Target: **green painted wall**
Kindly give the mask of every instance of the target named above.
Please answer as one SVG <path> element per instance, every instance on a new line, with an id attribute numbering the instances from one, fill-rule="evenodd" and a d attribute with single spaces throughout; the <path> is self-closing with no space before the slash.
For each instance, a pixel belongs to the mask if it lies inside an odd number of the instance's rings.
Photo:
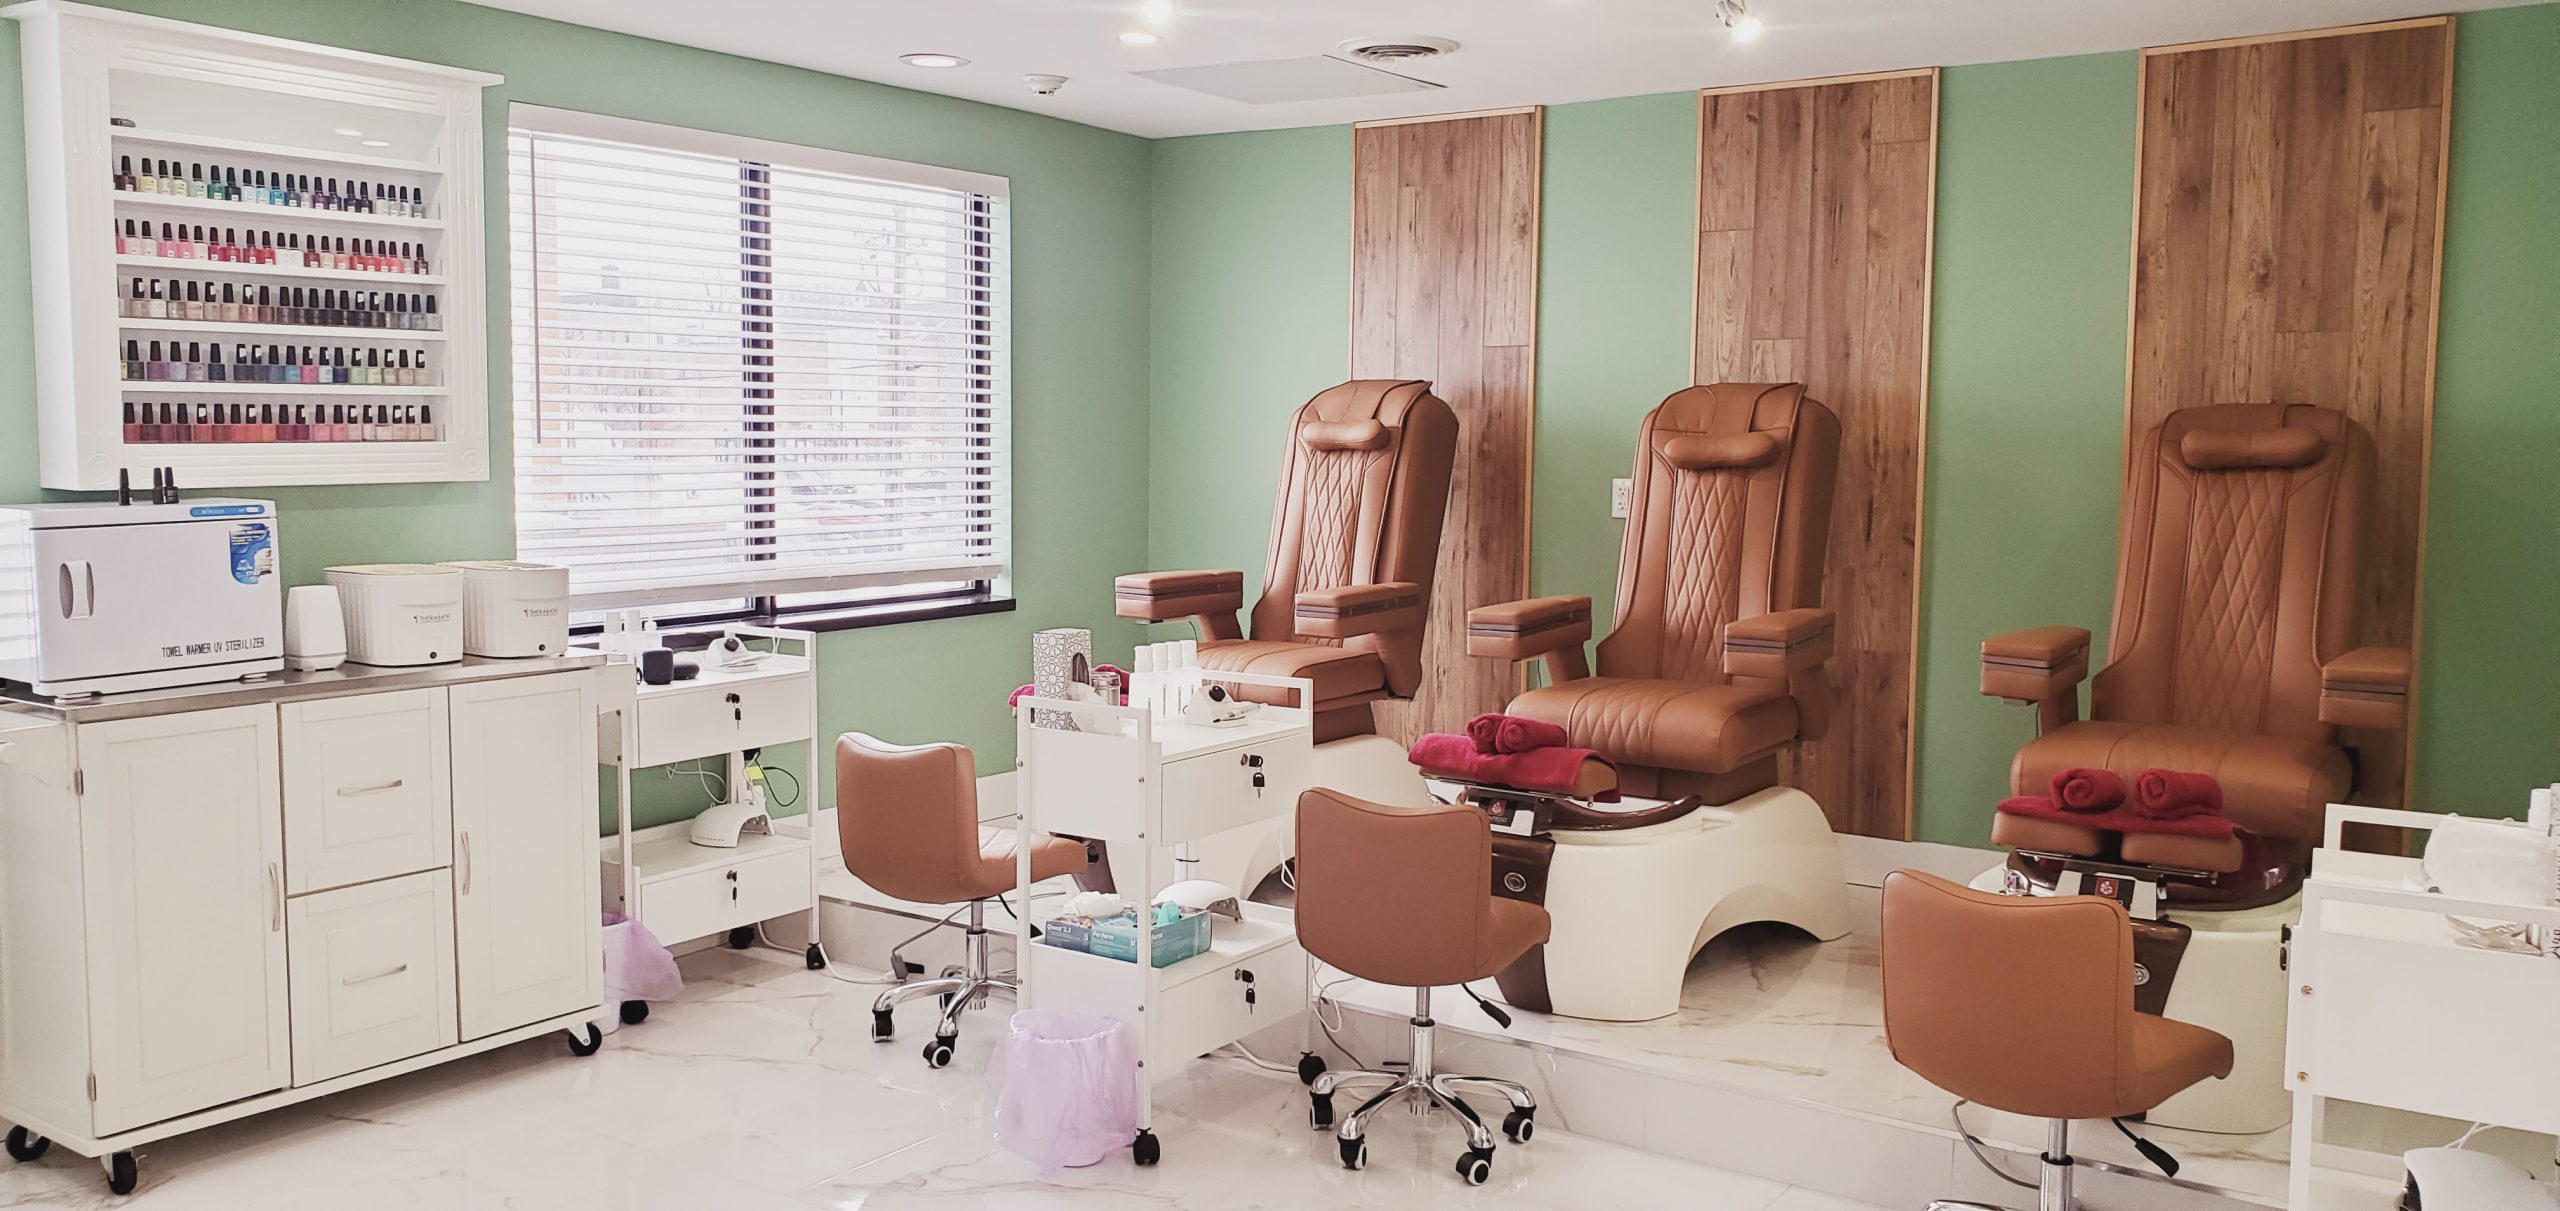
<path id="1" fill-rule="evenodd" d="M 2560 187 L 2560 4 L 2462 15 L 2459 19 L 2422 616 L 2422 657 L 2417 804 L 2427 809 L 2521 816 L 2526 788 L 2560 779 L 2560 496 L 2553 488 L 2552 460 L 2560 445 Z"/>
<path id="2" fill-rule="evenodd" d="M 2102 646 L 2112 583 L 2121 461 L 2137 57 L 2129 53 L 1950 68 L 1943 73 L 1921 617 L 1915 837 L 1981 845 L 2013 751 L 2033 733 L 2031 715 L 1978 695 L 1975 653 L 1987 635 L 2045 622 L 2088 626 Z M 2424 808 L 2512 814 L 2526 786 L 2554 778 L 2560 708 L 2560 565 L 2550 558 L 2560 521 L 2539 466 L 2560 443 L 2560 358 L 2550 283 L 2560 280 L 2560 138 L 2549 117 L 2560 110 L 2560 4 L 2461 16 L 2428 555 L 2419 802 Z M 1156 566 L 1260 567 L 1273 443 L 1288 405 L 1346 365 L 1348 188 L 1339 128 L 1171 141 L 1157 144 L 1153 467 L 1149 552 Z M 1689 375 L 1696 153 L 1693 93 L 1555 106 L 1546 115 L 1532 569 L 1534 592 L 1589 594 L 1607 612 L 1621 527 L 1606 515 L 1608 479 L 1626 474 L 1635 420 Z M 1253 489 L 1246 506 L 1215 517 L 1169 479 L 1223 459 L 1216 481 Z M 1271 347 L 1293 330 L 1317 335 L 1302 351 Z M 1221 388 L 1214 414 L 1198 400 Z"/>
<path id="3" fill-rule="evenodd" d="M 1025 676 L 1030 631 L 1054 625 L 1096 626 L 1098 648 L 1126 650 L 1136 628 L 1110 620 L 1109 576 L 1144 564 L 1146 469 L 1124 456 L 1148 440 L 1148 146 L 1143 140 L 1053 119 L 440 0 L 117 0 L 138 11 L 500 73 L 507 82 L 487 93 L 492 433 L 509 433 L 503 136 L 509 100 L 590 111 L 1000 174 L 1013 184 L 1015 613 L 833 634 L 822 641 L 821 735 L 860 727 L 903 741 L 957 739 L 975 747 L 982 769 L 1009 767 L 1013 732 L 1001 698 Z M 310 583 L 330 563 L 499 556 L 512 552 L 509 451 L 502 435 L 493 445 L 490 483 L 261 490 L 281 503 L 287 582 Z M 0 188 L 0 500 L 36 495 L 24 191 Z M 0 20 L 0 163 L 22 164 L 16 23 Z"/>
<path id="4" fill-rule="evenodd" d="M 1989 806 L 2006 793 L 2010 756 L 2034 734 L 2033 711 L 1979 695 L 1979 643 L 1987 636 L 2027 626 L 2064 623 L 2089 628 L 2102 650 L 2112 593 L 2124 425 L 2137 55 L 2126 53 L 1957 68 L 1942 73 L 1923 541 L 1914 837 L 1963 844 L 1987 842 Z"/>
<path id="5" fill-rule="evenodd" d="M 1152 409 L 1146 472 L 1150 493 L 1146 562 L 1120 570 L 1230 568 L 1245 572 L 1249 598 L 1260 586 L 1285 419 L 1298 404 L 1346 377 L 1349 360 L 1350 136 L 1346 126 L 1170 139 L 1153 144 L 1150 380 Z M 1159 639 L 1187 636 L 1188 627 L 1157 628 Z"/>

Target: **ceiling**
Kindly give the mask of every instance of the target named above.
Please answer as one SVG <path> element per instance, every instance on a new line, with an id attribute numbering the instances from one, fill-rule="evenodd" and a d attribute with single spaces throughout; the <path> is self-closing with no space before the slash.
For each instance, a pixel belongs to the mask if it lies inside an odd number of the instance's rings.
<path id="1" fill-rule="evenodd" d="M 1766 31 L 1750 43 L 1734 43 L 1715 17 L 1713 0 L 1177 0 L 1154 45 L 1125 45 L 1117 35 L 1146 28 L 1142 0 L 472 0 L 493 7 L 1035 112 L 1148 137 L 1301 126 L 1540 103 L 1555 103 L 1889 69 L 2048 57 L 2499 6 L 2523 0 L 1750 0 Z M 1398 70 L 1445 87 L 1433 90 L 1256 104 L 1160 82 L 1137 72 L 1328 55 L 1345 39 L 1433 34 L 1461 43 L 1456 53 Z M 906 66 L 897 57 L 908 52 L 945 52 L 970 59 L 966 66 L 938 71 Z M 1021 80 L 1027 72 L 1069 77 L 1055 96 L 1036 96 Z"/>

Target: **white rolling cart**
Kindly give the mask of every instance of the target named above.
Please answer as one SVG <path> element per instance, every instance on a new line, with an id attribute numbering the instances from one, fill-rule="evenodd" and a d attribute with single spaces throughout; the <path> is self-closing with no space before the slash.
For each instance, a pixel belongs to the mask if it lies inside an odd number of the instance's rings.
<path id="1" fill-rule="evenodd" d="M 1299 707 L 1262 706 L 1233 727 L 1207 727 L 1137 709 L 1026 696 L 1017 703 L 1017 896 L 1030 889 L 1030 836 L 1057 832 L 1108 842 L 1117 871 L 1135 874 L 1146 894 L 1129 896 L 1142 908 L 1135 963 L 1035 943 L 1027 898 L 1016 924 L 1021 1008 L 1057 1008 L 1119 1019 L 1134 1034 L 1140 1059 L 1138 1135 L 1131 1150 L 1137 1164 L 1152 1165 L 1162 1153 L 1153 1125 L 1151 1086 L 1202 1054 L 1293 1018 L 1307 1009 L 1306 962 L 1288 909 L 1245 901 L 1243 922 L 1217 919 L 1209 951 L 1157 969 L 1143 907 L 1164 887 L 1183 878 L 1174 849 L 1217 834 L 1290 814 L 1312 771 L 1312 684 L 1306 679 L 1218 672 L 1210 680 L 1293 689 Z M 1034 727 L 1038 709 L 1072 710 L 1090 721 L 1106 717 L 1121 726 L 1119 734 Z"/>
<path id="2" fill-rule="evenodd" d="M 2328 1165 L 2374 1176 L 2398 1173 L 2397 1160 L 2320 1143 L 2323 1099 L 2332 1098 L 2535 1132 L 2560 1134 L 2560 1032 L 2552 1025 L 2560 997 L 2560 959 L 2461 945 L 2447 914 L 2471 921 L 2560 928 L 2560 908 L 2463 899 L 2424 892 L 2419 859 L 2349 850 L 2340 844 L 2344 824 L 2359 823 L 2425 831 L 2441 825 L 2442 816 L 2333 803 L 2306 885 L 2291 951 L 2287 1083 L 2295 1098 L 2288 1207 L 2312 1211 L 2314 1168 Z"/>
<path id="3" fill-rule="evenodd" d="M 723 933 L 733 948 L 752 946 L 758 923 L 793 913 L 807 912 L 810 941 L 803 957 L 813 970 L 827 962 L 819 939 L 816 881 L 820 849 L 812 833 L 817 786 L 815 636 L 812 632 L 738 625 L 723 632 L 760 647 L 761 658 L 744 668 L 719 669 L 706 651 L 699 676 L 661 686 L 639 683 L 634 666 L 614 664 L 599 711 L 599 752 L 615 773 L 617 832 L 602 861 L 606 906 L 640 922 L 665 945 Z M 744 792 L 747 751 L 803 743 L 797 818 L 771 820 L 770 832 L 742 831 L 734 848 L 695 844 L 689 819 L 635 831 L 632 815 L 633 770 L 716 756 L 725 758 L 725 803 L 736 804 Z M 645 1018 L 646 1005 L 633 1001 L 622 1008 L 626 1023 Z"/>

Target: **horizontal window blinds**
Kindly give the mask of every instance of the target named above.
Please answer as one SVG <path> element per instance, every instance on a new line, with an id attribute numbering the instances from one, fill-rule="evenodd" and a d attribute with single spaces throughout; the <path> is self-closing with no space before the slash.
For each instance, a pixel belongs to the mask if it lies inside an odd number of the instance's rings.
<path id="1" fill-rule="evenodd" d="M 510 131 L 516 519 L 519 558 L 567 565 L 580 610 L 995 580 L 1005 571 L 1008 311 L 1001 198 L 959 189 L 802 168 L 757 159 L 529 129 Z"/>

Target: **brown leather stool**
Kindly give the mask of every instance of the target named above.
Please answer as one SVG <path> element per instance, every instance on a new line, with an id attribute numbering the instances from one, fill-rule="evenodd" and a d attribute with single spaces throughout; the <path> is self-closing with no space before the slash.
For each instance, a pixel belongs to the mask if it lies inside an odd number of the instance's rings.
<path id="1" fill-rule="evenodd" d="M 2073 1119 L 2114 1119 L 2145 1112 L 2201 1080 L 2230 1075 L 2233 1045 L 2218 1032 L 2135 1011 L 2133 939 L 2129 913 L 2113 900 L 2090 896 L 2014 897 L 1981 892 L 1911 870 L 1888 875 L 1882 895 L 1882 955 L 1885 1029 L 1895 1059 L 1948 1093 L 1999 1110 L 2049 1120 L 2039 1187 L 2039 1211 L 2074 1211 L 2068 1129 Z M 1940 1200 L 1931 1211 L 1997 1211 L 1982 1204 Z"/>
<path id="2" fill-rule="evenodd" d="M 1300 795 L 1296 819 L 1296 927 L 1300 942 L 1311 955 L 1355 978 L 1415 989 L 1411 1061 L 1406 1071 L 1360 1070 L 1326 1071 L 1312 1081 L 1310 1122 L 1315 1129 L 1334 1128 L 1343 1166 L 1358 1170 L 1366 1164 L 1365 1125 L 1381 1107 L 1417 1095 L 1460 1116 L 1470 1143 L 1455 1168 L 1472 1185 L 1487 1181 L 1494 1146 L 1492 1134 L 1457 1092 L 1470 1087 L 1501 1094 L 1511 1106 L 1502 1130 L 1515 1143 L 1527 1144 L 1534 1130 L 1535 1101 L 1524 1087 L 1501 1079 L 1434 1072 L 1431 988 L 1491 978 L 1549 936 L 1549 916 L 1542 907 L 1492 895 L 1490 824 L 1482 811 L 1470 806 L 1390 807 L 1316 788 Z M 1332 1094 L 1345 1085 L 1385 1084 L 1335 1126 Z"/>
<path id="3" fill-rule="evenodd" d="M 983 902 L 1015 887 L 1017 832 L 979 823 L 974 758 L 961 744 L 895 745 L 861 733 L 845 733 L 836 742 L 836 799 L 841 850 L 848 870 L 874 889 L 906 901 L 946 904 L 968 902 L 965 964 L 937 979 L 902 984 L 879 995 L 873 1006 L 872 1039 L 884 1042 L 894 1038 L 893 1010 L 900 1003 L 932 995 L 943 999 L 934 1039 L 922 1050 L 928 1065 L 938 1069 L 951 1063 L 960 1013 L 992 990 L 1017 992 L 1016 980 L 990 971 Z M 1030 864 L 1034 881 L 1083 871 L 1087 854 L 1082 843 L 1055 837 L 1037 839 Z"/>

